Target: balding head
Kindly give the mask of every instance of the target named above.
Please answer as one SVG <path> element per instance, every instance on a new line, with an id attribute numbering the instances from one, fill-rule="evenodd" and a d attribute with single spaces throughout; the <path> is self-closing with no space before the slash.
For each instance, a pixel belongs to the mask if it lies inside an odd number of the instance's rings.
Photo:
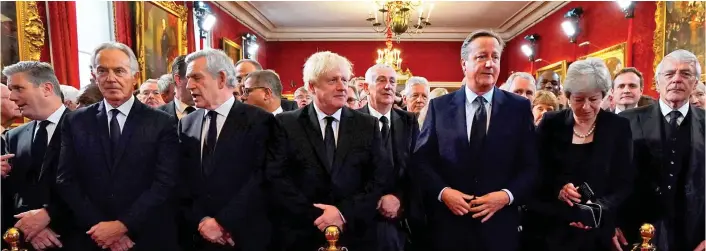
<path id="1" fill-rule="evenodd" d="M 242 59 L 235 63 L 236 77 L 236 83 L 239 84 L 243 84 L 245 76 L 250 73 L 255 71 L 262 70 L 263 70 L 263 67 L 257 61 L 250 59 Z"/>

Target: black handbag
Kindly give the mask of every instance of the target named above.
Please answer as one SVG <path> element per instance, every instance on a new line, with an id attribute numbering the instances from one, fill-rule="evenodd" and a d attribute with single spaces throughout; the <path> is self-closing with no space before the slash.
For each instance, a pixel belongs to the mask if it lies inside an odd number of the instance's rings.
<path id="1" fill-rule="evenodd" d="M 600 227 L 602 218 L 603 208 L 600 204 L 595 201 L 595 195 L 593 191 L 588 184 L 584 182 L 584 183 L 579 186 L 578 191 L 581 196 L 581 202 L 575 203 L 577 210 L 576 215 L 577 221 L 582 223 L 584 226 L 588 226 L 592 228 L 596 228 Z"/>

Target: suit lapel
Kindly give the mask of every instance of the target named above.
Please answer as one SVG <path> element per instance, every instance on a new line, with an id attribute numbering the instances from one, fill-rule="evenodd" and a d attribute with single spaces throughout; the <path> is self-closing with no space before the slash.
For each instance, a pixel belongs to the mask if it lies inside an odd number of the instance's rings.
<path id="1" fill-rule="evenodd" d="M 138 126 L 143 118 L 143 116 L 141 113 L 145 105 L 140 102 L 134 102 L 124 124 L 119 141 L 117 148 L 115 151 L 115 155 L 112 167 L 113 171 L 117 167 L 121 160 L 126 147 L 130 141 L 131 137 L 135 130 L 139 129 Z"/>
<path id="2" fill-rule="evenodd" d="M 355 121 L 351 110 L 347 107 L 343 107 L 341 113 L 341 120 L 338 126 L 338 139 L 333 165 L 331 168 L 332 173 L 341 166 L 344 159 L 350 149 L 352 137 L 355 137 L 354 130 L 356 127 Z"/>
<path id="3" fill-rule="evenodd" d="M 691 147 L 689 166 L 685 177 L 692 177 L 686 179 L 685 189 L 685 193 L 687 213 L 686 217 L 689 219 L 699 218 L 699 215 L 704 213 L 702 209 L 704 206 L 704 195 L 703 193 L 704 179 L 704 115 L 703 110 L 696 109 L 690 106 L 691 122 L 690 120 L 691 130 Z M 697 226 L 697 221 L 687 221 L 686 228 L 687 232 L 693 232 Z"/>
<path id="4" fill-rule="evenodd" d="M 316 113 L 315 109 L 311 103 L 305 107 L 301 112 L 299 119 L 299 121 L 307 136 L 321 164 L 321 165 L 325 167 L 327 171 L 331 172 L 331 167 L 327 164 L 324 146 L 323 137 L 321 133 L 320 126 Z"/>
<path id="5" fill-rule="evenodd" d="M 501 152 L 505 150 L 499 142 L 498 138 L 504 130 L 503 121 L 514 115 L 506 114 L 505 104 L 506 100 L 506 96 L 504 92 L 494 87 L 493 98 L 492 97 L 491 110 L 490 117 L 487 129 L 487 135 L 484 142 L 484 147 L 483 151 L 488 152 Z"/>
<path id="6" fill-rule="evenodd" d="M 243 121 L 245 118 L 243 109 L 239 109 L 243 107 L 241 103 L 236 101 L 231 108 L 221 130 L 216 142 L 215 150 L 210 163 L 211 167 L 207 169 L 205 174 L 207 177 L 214 172 L 215 168 L 220 165 L 213 165 L 219 161 L 216 161 L 225 155 L 230 154 L 231 149 L 223 148 L 218 146 L 227 146 L 226 141 L 237 140 L 233 137 L 235 132 L 245 125 L 247 125 L 247 121 Z"/>
<path id="7" fill-rule="evenodd" d="M 392 130 L 390 134 L 392 138 L 391 140 L 392 146 L 392 154 L 394 166 L 398 173 L 398 176 L 401 171 L 398 167 L 403 165 L 396 160 L 400 159 L 401 160 L 405 159 L 407 153 L 408 153 L 410 146 L 406 145 L 405 142 L 410 136 L 408 134 L 408 130 L 405 130 L 406 127 L 405 122 L 397 112 L 393 109 L 391 112 Z"/>
<path id="8" fill-rule="evenodd" d="M 101 144 L 104 151 L 104 156 L 105 166 L 112 170 L 112 156 L 110 146 L 109 134 L 108 125 L 108 120 L 105 106 L 104 101 L 100 101 L 99 105 L 97 107 L 98 110 L 96 114 L 96 120 L 98 131 L 97 135 L 98 135 Z"/>
<path id="9" fill-rule="evenodd" d="M 64 116 L 70 111 L 66 108 L 60 119 L 56 125 L 54 132 L 48 146 L 47 145 L 47 150 L 45 154 L 40 172 L 37 180 L 41 180 L 42 175 L 46 173 L 48 168 L 51 168 L 51 164 L 58 164 L 56 163 L 52 163 L 51 160 L 54 160 L 56 155 L 60 153 L 61 141 L 61 126 Z"/>
<path id="10" fill-rule="evenodd" d="M 656 159 L 663 159 L 663 153 L 661 136 L 661 132 L 662 120 L 665 120 L 661 114 L 660 108 L 658 103 L 652 104 L 652 111 L 647 113 L 642 114 L 641 121 L 640 121 L 643 125 L 643 131 L 646 142 L 651 153 Z"/>
<path id="11" fill-rule="evenodd" d="M 449 109 L 449 114 L 445 115 L 449 118 L 444 120 L 444 117 L 437 118 L 438 120 L 451 121 L 452 128 L 449 129 L 452 131 L 456 132 L 448 135 L 456 135 L 457 138 L 455 140 L 459 146 L 463 146 L 463 149 L 458 150 L 465 152 L 469 152 L 470 143 L 468 139 L 468 136 L 466 120 L 466 109 L 465 105 L 466 99 L 465 90 L 466 86 L 464 85 L 458 90 L 454 92 L 451 105 L 451 109 Z"/>

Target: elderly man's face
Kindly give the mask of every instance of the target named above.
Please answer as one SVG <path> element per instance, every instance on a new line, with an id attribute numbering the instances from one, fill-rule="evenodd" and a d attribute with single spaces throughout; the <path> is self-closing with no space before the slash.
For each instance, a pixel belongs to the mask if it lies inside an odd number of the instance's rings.
<path id="1" fill-rule="evenodd" d="M 166 92 L 160 94 L 162 99 L 165 103 L 171 102 L 174 98 L 175 94 L 175 86 L 174 84 L 170 84 L 166 91 Z"/>
<path id="2" fill-rule="evenodd" d="M 427 105 L 429 93 L 427 89 L 424 85 L 418 84 L 410 87 L 409 92 L 406 96 L 406 102 L 408 112 L 418 113 Z"/>
<path id="3" fill-rule="evenodd" d="M 313 93 L 314 100 L 322 110 L 336 110 L 341 108 L 346 105 L 347 99 L 347 90 L 346 86 L 347 78 L 348 77 L 342 69 L 335 69 L 325 73 L 313 83 L 310 83 L 310 92 Z"/>
<path id="4" fill-rule="evenodd" d="M 559 75 L 555 72 L 551 71 L 544 71 L 540 76 L 537 83 L 539 88 L 538 89 L 549 91 L 553 93 L 558 97 L 560 95 L 561 85 L 560 79 Z"/>
<path id="5" fill-rule="evenodd" d="M 534 101 L 534 97 L 536 90 L 536 86 L 533 85 L 530 80 L 523 78 L 517 77 L 513 79 L 512 88 L 510 91 L 518 95 L 522 96 L 526 98 L 531 102 Z"/>
<path id="6" fill-rule="evenodd" d="M 158 89 L 158 84 L 154 82 L 144 82 L 140 87 L 138 95 L 138 100 L 151 107 L 156 108 L 166 103 L 162 98 Z"/>
<path id="7" fill-rule="evenodd" d="M 193 96 L 196 108 L 213 108 L 218 99 L 220 91 L 226 88 L 226 77 L 224 72 L 222 71 L 215 77 L 208 73 L 206 57 L 201 57 L 191 62 L 187 67 L 187 87 Z"/>
<path id="8" fill-rule="evenodd" d="M 40 113 L 42 108 L 42 99 L 52 94 L 51 83 L 42 83 L 37 87 L 32 83 L 29 80 L 25 73 L 17 73 L 8 77 L 8 86 L 11 91 L 9 99 L 17 105 L 22 115 L 33 120 L 44 120 L 44 117 L 40 117 Z"/>
<path id="9" fill-rule="evenodd" d="M 131 72 L 130 67 L 130 60 L 129 56 L 120 50 L 116 49 L 104 49 L 99 52 L 96 58 L 97 65 L 95 71 L 96 81 L 103 96 L 106 100 L 121 103 L 128 100 L 133 93 L 136 82 L 136 73 Z"/>
<path id="10" fill-rule="evenodd" d="M 693 90 L 691 94 L 691 104 L 697 107 L 704 109 L 706 104 L 706 96 L 704 92 L 704 84 L 700 84 L 701 88 L 698 87 Z"/>
<path id="11" fill-rule="evenodd" d="M 377 68 L 373 74 L 374 78 L 374 83 L 369 83 L 369 95 L 371 99 L 378 105 L 391 105 L 394 103 L 395 99 L 396 73 L 394 69 L 390 68 Z"/>
<path id="12" fill-rule="evenodd" d="M 613 100 L 617 105 L 633 106 L 637 104 L 639 100 L 642 95 L 642 90 L 640 87 L 640 78 L 636 74 L 631 72 L 627 72 L 617 76 L 613 84 Z"/>
<path id="13" fill-rule="evenodd" d="M 353 88 L 349 86 L 348 88 L 347 86 L 347 101 L 346 106 L 352 109 L 358 109 L 362 106 L 359 105 L 359 100 Z"/>
<path id="14" fill-rule="evenodd" d="M 269 101 L 267 100 L 272 99 L 272 93 L 270 89 L 266 87 L 261 86 L 256 83 L 253 78 L 247 78 L 244 83 L 243 94 L 241 97 L 244 103 L 260 107 L 261 108 L 266 109 Z"/>
<path id="15" fill-rule="evenodd" d="M 468 88 L 476 93 L 487 92 L 494 87 L 499 75 L 501 50 L 499 42 L 494 37 L 479 37 L 472 41 L 469 46 L 469 51 L 468 58 L 462 60 L 462 66 L 467 80 Z"/>
<path id="16" fill-rule="evenodd" d="M 10 91 L 8 87 L 4 85 L 0 85 L 0 115 L 2 116 L 2 120 L 0 122 L 4 122 L 8 120 L 13 120 L 21 116 L 20 111 L 18 107 L 14 101 L 10 100 Z"/>
<path id="17" fill-rule="evenodd" d="M 244 62 L 235 67 L 236 75 L 236 84 L 243 84 L 243 81 L 246 75 L 257 70 L 257 68 L 252 63 L 248 62 Z"/>
<path id="18" fill-rule="evenodd" d="M 685 62 L 681 62 L 677 60 L 669 58 L 666 58 L 662 63 L 662 67 L 661 71 L 658 75 L 658 90 L 660 94 L 660 98 L 670 102 L 680 103 L 688 100 L 692 92 L 696 85 L 697 81 L 695 74 L 695 67 L 693 63 Z"/>
<path id="19" fill-rule="evenodd" d="M 308 93 L 304 92 L 296 92 L 295 95 L 295 102 L 297 103 L 298 107 L 298 108 L 302 108 L 311 103 L 312 99 L 312 98 Z"/>

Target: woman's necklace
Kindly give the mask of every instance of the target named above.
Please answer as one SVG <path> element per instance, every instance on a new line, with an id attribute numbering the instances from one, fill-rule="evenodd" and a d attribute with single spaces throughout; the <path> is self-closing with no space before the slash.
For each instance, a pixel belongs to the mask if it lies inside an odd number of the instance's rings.
<path id="1" fill-rule="evenodd" d="M 586 134 L 580 134 L 575 128 L 573 129 L 574 135 L 575 135 L 580 138 L 584 139 L 590 136 L 594 133 L 595 127 L 595 122 L 590 129 Z"/>

